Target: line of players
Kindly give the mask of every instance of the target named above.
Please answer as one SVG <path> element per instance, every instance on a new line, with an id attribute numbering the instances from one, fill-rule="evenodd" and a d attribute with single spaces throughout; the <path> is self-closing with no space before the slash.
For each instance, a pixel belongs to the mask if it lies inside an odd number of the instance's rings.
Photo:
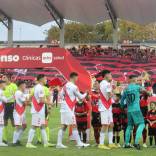
<path id="1" fill-rule="evenodd" d="M 46 117 L 47 106 L 50 110 L 52 106 L 51 97 L 49 90 L 45 85 L 46 85 L 47 81 L 46 77 L 43 75 L 38 75 L 37 79 L 37 83 L 31 91 L 31 92 L 28 97 L 26 93 L 26 85 L 25 81 L 19 81 L 16 86 L 16 84 L 11 82 L 11 75 L 4 75 L 0 81 L 0 146 L 8 146 L 7 141 L 7 128 L 8 122 L 10 119 L 13 127 L 15 126 L 15 128 L 13 136 L 13 144 L 14 146 L 21 145 L 20 140 L 23 133 L 26 127 L 26 107 L 31 104 L 31 112 L 32 116 L 31 127 L 28 134 L 28 140 L 26 146 L 28 148 L 37 148 L 32 143 L 35 133 L 36 132 L 38 128 L 40 128 L 41 134 L 43 141 L 44 147 L 49 147 L 54 146 L 48 142 L 48 136 L 46 130 Z"/>
<path id="2" fill-rule="evenodd" d="M 98 148 L 108 150 L 112 148 L 117 148 L 121 147 L 119 143 L 120 141 L 120 137 L 119 133 L 121 130 L 121 125 L 124 131 L 125 148 L 131 148 L 130 141 L 131 130 L 133 130 L 134 125 L 135 127 L 136 133 L 134 145 L 137 149 L 141 149 L 139 142 L 141 136 L 143 131 L 144 142 L 143 147 L 148 147 L 145 143 L 145 137 L 146 133 L 145 122 L 143 116 L 143 114 L 148 124 L 149 122 L 149 127 L 150 145 L 152 145 L 152 141 L 153 135 L 156 142 L 156 110 L 155 101 L 151 102 L 151 108 L 149 112 L 148 109 L 147 95 L 151 94 L 143 88 L 138 82 L 140 78 L 132 74 L 129 78 L 129 85 L 124 91 L 126 94 L 123 96 L 122 105 L 119 103 L 121 95 L 118 94 L 114 95 L 113 90 L 111 83 L 112 79 L 111 71 L 105 70 L 101 72 L 102 80 L 100 84 L 96 81 L 94 85 L 94 90 L 91 95 L 92 111 L 92 123 L 94 130 L 94 134 L 97 145 L 98 143 Z M 62 90 L 62 98 L 63 100 L 61 104 L 61 121 L 62 127 L 58 133 L 58 137 L 57 148 L 67 148 L 67 146 L 63 145 L 62 140 L 64 134 L 67 126 L 74 127 L 74 132 L 73 134 L 76 139 L 80 140 L 76 127 L 76 124 L 80 135 L 83 134 L 83 142 L 86 143 L 86 138 L 87 118 L 87 114 L 88 108 L 85 100 L 83 100 L 86 96 L 87 100 L 89 95 L 87 91 L 85 94 L 81 94 L 78 90 L 77 86 L 75 85 L 78 78 L 78 76 L 75 72 L 70 75 L 70 82 L 68 82 Z M 141 112 L 140 107 L 140 103 L 144 102 L 142 110 L 144 112 Z M 108 146 L 105 144 L 106 136 L 108 136 Z M 143 97 L 140 101 L 140 98 L 141 93 Z M 76 102 L 76 97 L 78 98 L 78 102 Z M 114 144 L 116 140 L 117 144 Z"/>
<path id="3" fill-rule="evenodd" d="M 94 134 L 97 145 L 98 143 L 98 148 L 108 150 L 112 148 L 117 148 L 121 146 L 119 144 L 120 140 L 119 133 L 121 129 L 121 122 L 118 122 L 118 115 L 116 114 L 121 114 L 119 106 L 119 95 L 114 96 L 112 87 L 111 83 L 112 79 L 112 74 L 106 70 L 102 72 L 103 80 L 99 83 L 96 81 L 93 88 L 92 94 L 90 96 L 88 90 L 85 94 L 80 93 L 78 88 L 76 84 L 78 78 L 78 74 L 74 72 L 70 74 L 70 81 L 65 84 L 61 91 L 60 95 L 62 100 L 61 103 L 61 127 L 58 133 L 57 145 L 55 146 L 58 148 L 68 148 L 62 142 L 65 131 L 68 126 L 72 127 L 72 133 L 76 142 L 78 147 L 87 147 L 90 145 L 86 143 L 86 135 L 85 133 L 88 108 L 82 104 L 87 103 L 83 101 L 91 98 L 92 108 L 92 123 L 94 130 Z M 0 146 L 7 146 L 6 127 L 8 123 L 8 119 L 11 119 L 12 125 L 16 126 L 13 137 L 13 145 L 19 145 L 21 137 L 26 127 L 25 118 L 25 114 L 26 106 L 31 103 L 32 125 L 29 131 L 27 144 L 26 147 L 29 148 L 37 148 L 32 143 L 35 133 L 36 129 L 39 128 L 41 129 L 41 134 L 43 139 L 44 147 L 54 146 L 48 142 L 48 137 L 46 131 L 46 126 L 45 110 L 47 105 L 49 109 L 52 107 L 52 103 L 49 94 L 46 94 L 45 88 L 46 82 L 46 77 L 43 75 L 39 75 L 37 78 L 37 83 L 33 89 L 29 97 L 25 96 L 26 83 L 23 81 L 18 82 L 18 87 L 14 84 L 10 82 L 10 77 L 4 76 L 0 83 Z M 151 144 L 152 140 L 152 136 L 156 136 L 155 134 L 156 130 L 155 122 L 156 114 L 155 107 L 155 103 L 151 103 L 151 109 L 148 113 L 147 120 L 149 124 L 150 142 Z M 127 124 L 127 113 L 123 113 L 125 117 L 122 117 L 123 126 L 125 131 Z M 106 134 L 108 138 L 109 143 L 107 147 L 105 141 L 106 139 Z M 83 135 L 83 141 L 81 141 L 81 131 Z M 2 137 L 2 132 L 4 136 L 4 140 Z M 115 145 L 115 139 L 118 142 Z"/>
<path id="4" fill-rule="evenodd" d="M 142 114 L 144 118 L 145 126 L 142 136 L 143 136 L 143 147 L 147 148 L 146 142 L 147 140 L 147 126 L 148 128 L 148 133 L 150 146 L 152 146 L 156 147 L 156 98 L 150 100 L 150 96 L 152 96 L 152 90 L 149 83 L 145 83 L 145 87 L 146 91 L 141 94 L 139 92 L 139 100 L 138 100 L 140 104 L 139 109 L 141 109 Z M 114 124 L 113 131 L 114 136 L 113 137 L 113 143 L 117 143 L 115 144 L 119 147 L 121 147 L 120 142 L 120 133 L 123 129 L 123 138 L 125 143 L 126 135 L 126 130 L 128 125 L 127 110 L 127 105 L 126 103 L 122 109 L 121 105 L 120 100 L 122 96 L 121 95 L 123 90 L 120 85 L 121 84 L 117 84 L 114 90 L 114 101 L 112 105 L 113 120 Z M 92 125 L 94 129 L 94 133 L 95 139 L 97 144 L 99 144 L 100 133 L 101 129 L 101 124 L 100 113 L 98 109 L 98 102 L 100 97 L 99 90 L 99 82 L 97 80 L 94 84 L 91 98 L 92 110 Z M 135 82 L 136 80 L 136 84 L 140 86 L 144 85 L 141 80 L 140 77 L 136 77 Z M 133 133 L 133 138 L 135 141 L 137 126 L 134 126 Z M 134 76 L 130 76 L 129 81 L 129 85 L 131 80 L 130 78 Z M 155 144 L 153 146 L 153 139 L 155 140 Z M 130 141 L 131 143 L 131 138 Z"/>

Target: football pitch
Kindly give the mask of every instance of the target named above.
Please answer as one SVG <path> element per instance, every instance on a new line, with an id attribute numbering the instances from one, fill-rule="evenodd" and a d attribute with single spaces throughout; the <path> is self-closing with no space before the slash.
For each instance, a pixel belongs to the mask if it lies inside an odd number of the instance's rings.
<path id="1" fill-rule="evenodd" d="M 122 149 L 124 148 L 109 150 L 109 151 L 97 149 L 96 147 L 91 147 L 84 149 L 79 149 L 76 147 L 74 142 L 69 142 L 68 139 L 68 133 L 67 131 L 64 139 L 64 143 L 65 145 L 69 145 L 69 148 L 67 149 L 57 149 L 54 147 L 49 148 L 45 148 L 41 145 L 39 145 L 37 149 L 29 149 L 25 148 L 25 146 L 27 139 L 28 132 L 30 125 L 31 116 L 28 109 L 27 114 L 27 119 L 28 127 L 24 134 L 22 138 L 22 142 L 23 146 L 21 147 L 12 147 L 0 148 L 0 156 L 103 156 L 101 155 L 108 156 L 156 156 L 156 148 L 149 148 L 138 151 L 134 149 Z M 53 108 L 53 109 L 50 116 L 49 126 L 51 130 L 51 142 L 56 144 L 57 136 L 58 129 L 60 125 L 60 119 L 59 108 Z M 14 129 L 10 127 L 8 128 L 9 134 L 9 142 L 12 142 L 13 130 Z M 91 144 L 94 144 L 93 137 L 91 137 Z M 93 132 L 90 133 L 92 133 L 91 136 L 93 136 Z M 34 138 L 34 142 L 35 144 L 35 140 Z"/>

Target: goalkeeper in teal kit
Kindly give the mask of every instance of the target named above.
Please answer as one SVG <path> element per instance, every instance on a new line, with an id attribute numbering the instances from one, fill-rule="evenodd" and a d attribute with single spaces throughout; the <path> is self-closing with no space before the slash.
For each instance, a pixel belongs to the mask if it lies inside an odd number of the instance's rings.
<path id="1" fill-rule="evenodd" d="M 126 140 L 125 138 L 126 143 L 125 148 L 129 148 L 131 147 L 129 143 L 130 142 L 131 132 L 133 129 L 134 125 L 138 126 L 137 127 L 135 142 L 134 147 L 139 150 L 140 149 L 139 140 L 141 138 L 143 130 L 145 127 L 144 119 L 142 113 L 140 109 L 140 92 L 144 91 L 142 87 L 136 83 L 137 77 L 133 75 L 132 74 L 129 78 L 130 83 L 126 89 L 124 91 L 121 100 L 121 106 L 123 107 L 125 104 L 126 103 L 128 110 L 127 108 L 128 114 L 127 113 L 128 121 L 128 125 L 126 131 Z"/>

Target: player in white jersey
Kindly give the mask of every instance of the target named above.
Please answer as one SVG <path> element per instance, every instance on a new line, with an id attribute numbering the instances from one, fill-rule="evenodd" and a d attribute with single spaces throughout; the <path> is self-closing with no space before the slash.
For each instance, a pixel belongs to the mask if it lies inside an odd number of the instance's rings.
<path id="1" fill-rule="evenodd" d="M 37 79 L 38 83 L 34 88 L 34 94 L 32 98 L 32 106 L 31 110 L 32 118 L 32 126 L 30 130 L 29 129 L 28 139 L 26 147 L 29 148 L 36 148 L 36 146 L 32 145 L 32 143 L 35 133 L 36 128 L 41 128 L 41 134 L 43 139 L 44 147 L 47 147 L 52 146 L 48 141 L 46 132 L 45 127 L 45 104 L 49 102 L 46 101 L 46 96 L 44 90 L 44 86 L 47 82 L 47 80 L 45 76 L 41 74 L 42 75 L 38 75 Z"/>
<path id="2" fill-rule="evenodd" d="M 101 72 L 101 77 L 102 75 L 103 79 L 100 84 L 100 98 L 98 103 L 99 107 L 100 114 L 101 118 L 101 122 L 102 126 L 100 134 L 100 143 L 98 147 L 98 148 L 103 149 L 108 149 L 108 150 L 112 148 L 117 148 L 113 142 L 113 122 L 112 105 L 113 100 L 112 97 L 112 88 L 111 84 L 112 78 L 111 72 L 107 70 L 105 70 Z M 109 146 L 106 146 L 104 141 L 105 141 L 106 134 L 108 134 Z"/>
<path id="3" fill-rule="evenodd" d="M 71 126 L 73 129 L 72 133 L 75 138 L 74 139 L 76 140 L 77 144 L 77 146 L 81 147 L 85 147 L 89 146 L 89 144 L 85 144 L 81 142 L 80 137 L 78 133 L 74 111 L 75 106 L 77 98 L 82 99 L 86 98 L 88 95 L 88 93 L 82 94 L 79 91 L 78 86 L 77 88 L 76 83 L 78 79 L 78 74 L 74 72 L 70 74 L 70 80 L 63 88 L 60 94 L 62 100 L 61 105 L 61 111 L 60 109 L 61 115 L 61 122 L 62 128 L 59 130 L 58 135 L 57 145 L 56 148 L 67 148 L 67 146 L 64 146 L 62 142 L 63 136 L 68 126 Z"/>
<path id="4" fill-rule="evenodd" d="M 5 82 L 5 81 L 0 80 L 0 147 L 2 147 L 9 146 L 7 144 L 3 143 L 2 138 L 3 134 L 4 122 L 4 104 L 2 103 L 6 102 L 5 103 L 9 102 L 9 98 L 8 100 L 3 94 L 3 90 L 4 90 L 6 85 Z"/>
<path id="5" fill-rule="evenodd" d="M 26 97 L 25 93 L 26 89 L 26 85 L 25 81 L 19 81 L 18 84 L 18 89 L 15 93 L 15 106 L 13 114 L 15 127 L 16 127 L 14 132 L 13 139 L 13 145 L 15 146 L 19 146 L 21 145 L 20 142 L 21 137 L 23 133 L 26 128 L 26 117 L 25 110 L 26 106 L 28 103 L 28 99 Z"/>

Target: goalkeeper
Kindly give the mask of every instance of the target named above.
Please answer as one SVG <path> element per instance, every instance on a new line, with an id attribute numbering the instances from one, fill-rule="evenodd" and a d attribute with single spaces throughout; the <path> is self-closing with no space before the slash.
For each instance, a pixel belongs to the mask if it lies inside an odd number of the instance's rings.
<path id="1" fill-rule="evenodd" d="M 137 76 L 133 75 L 132 75 L 130 76 L 129 77 L 129 82 L 130 82 L 128 86 L 124 91 L 121 100 L 121 106 L 123 107 L 125 103 L 126 102 L 128 110 L 127 109 L 128 115 L 127 113 L 128 121 L 128 125 L 126 131 L 126 136 L 125 141 L 126 143 L 125 148 L 131 148 L 130 143 L 129 145 L 131 135 L 131 131 L 132 131 L 134 126 L 136 125 L 137 127 L 136 136 L 135 140 L 134 147 L 139 150 L 141 149 L 139 142 L 140 138 L 142 137 L 142 133 L 145 127 L 144 118 L 140 109 L 140 92 L 144 91 L 143 90 L 143 88 L 135 82 L 137 82 Z"/>

